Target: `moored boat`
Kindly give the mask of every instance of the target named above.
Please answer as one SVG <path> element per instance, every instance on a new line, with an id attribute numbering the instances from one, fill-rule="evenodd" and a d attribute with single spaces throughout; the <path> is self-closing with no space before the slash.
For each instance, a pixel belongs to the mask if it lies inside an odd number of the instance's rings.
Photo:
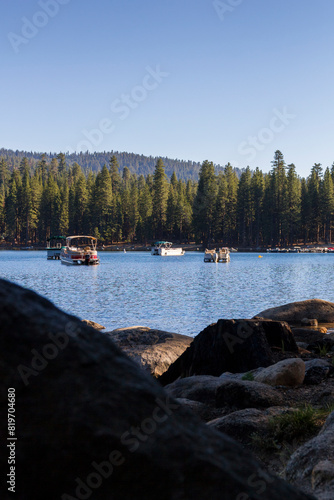
<path id="1" fill-rule="evenodd" d="M 212 250 L 210 250 L 206 249 L 204 255 L 204 262 L 216 262 L 214 263 L 221 262 L 230 262 L 230 252 L 229 248 L 225 247 L 221 247 L 223 248 L 219 248 Z"/>
<path id="2" fill-rule="evenodd" d="M 168 256 L 180 256 L 185 254 L 185 251 L 180 247 L 178 247 L 172 248 L 172 244 L 171 242 L 163 241 L 157 241 L 152 245 L 151 250 L 151 255 Z"/>
<path id="3" fill-rule="evenodd" d="M 66 246 L 61 248 L 60 259 L 62 264 L 73 265 L 97 265 L 100 263 L 96 248 L 97 246 L 97 240 L 95 237 L 78 235 L 79 236 L 70 236 L 66 238 Z"/>
<path id="4" fill-rule="evenodd" d="M 288 252 L 291 253 L 300 253 L 301 251 L 301 247 L 297 246 L 295 246 L 293 247 L 288 249 Z"/>
<path id="5" fill-rule="evenodd" d="M 60 255 L 62 246 L 65 245 L 66 240 L 65 236 L 56 235 L 58 236 L 51 236 L 46 240 L 47 242 L 47 248 L 46 246 L 47 254 L 47 259 L 50 260 L 54 260 L 52 259 L 58 260 L 60 259 Z"/>

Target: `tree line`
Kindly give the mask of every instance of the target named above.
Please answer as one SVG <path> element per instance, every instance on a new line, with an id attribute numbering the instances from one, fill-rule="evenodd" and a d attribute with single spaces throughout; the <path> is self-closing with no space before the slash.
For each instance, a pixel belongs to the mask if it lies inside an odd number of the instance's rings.
<path id="1" fill-rule="evenodd" d="M 84 172 L 81 166 L 75 162 L 69 166 L 65 155 L 61 153 L 49 161 L 43 154 L 36 165 L 31 166 L 27 157 L 22 158 L 18 167 L 10 169 L 5 158 L 0 158 L 0 234 L 3 240 L 19 244 L 44 244 L 47 238 L 54 235 L 89 234 L 96 236 L 102 243 L 127 242 L 149 243 L 155 239 L 166 239 L 174 241 L 195 241 L 204 245 L 222 244 L 228 246 L 250 247 L 273 246 L 290 246 L 297 243 L 331 242 L 334 222 L 334 166 L 323 170 L 320 164 L 315 164 L 307 178 L 298 177 L 294 164 L 285 165 L 283 154 L 276 150 L 270 173 L 263 173 L 258 167 L 254 172 L 248 167 L 239 175 L 229 162 L 218 174 L 212 161 L 204 161 L 200 168 L 198 181 L 178 179 L 174 171 L 168 180 L 162 158 L 157 160 L 153 174 L 136 175 L 125 166 L 121 173 L 117 157 L 113 154 L 99 172 Z"/>
<path id="2" fill-rule="evenodd" d="M 67 165 L 70 166 L 75 163 L 79 164 L 86 176 L 90 170 L 94 173 L 100 171 L 104 164 L 108 164 L 111 156 L 116 156 L 121 171 L 126 165 L 132 173 L 146 176 L 154 173 L 155 167 L 158 159 L 157 157 L 141 155 L 133 153 L 113 151 L 109 152 L 97 152 L 91 153 L 89 151 L 76 153 L 66 153 L 65 158 Z M 170 178 L 173 172 L 177 175 L 178 179 L 189 180 L 187 179 L 198 180 L 198 176 L 201 165 L 199 162 L 181 160 L 164 157 L 162 158 L 165 168 L 166 175 Z M 9 169 L 18 168 L 23 158 L 26 157 L 31 168 L 35 169 L 41 157 L 41 153 L 15 150 L 17 151 L 0 148 L 0 156 L 6 159 Z M 43 153 L 46 160 L 49 164 L 52 159 L 57 158 L 57 153 Z M 215 165 L 216 173 L 224 168 L 220 165 Z M 236 169 L 240 176 L 240 169 Z"/>

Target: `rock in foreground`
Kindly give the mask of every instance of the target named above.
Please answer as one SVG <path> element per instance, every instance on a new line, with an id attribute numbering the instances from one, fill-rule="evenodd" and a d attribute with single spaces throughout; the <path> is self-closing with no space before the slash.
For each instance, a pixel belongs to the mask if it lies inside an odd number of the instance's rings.
<path id="1" fill-rule="evenodd" d="M 82 322 L 86 324 L 86 325 L 91 327 L 97 330 L 103 330 L 106 328 L 102 325 L 100 325 L 100 324 L 90 320 L 82 319 Z"/>
<path id="2" fill-rule="evenodd" d="M 266 408 L 274 406 L 281 406 L 285 403 L 283 397 L 274 389 L 265 384 L 253 381 L 239 380 L 223 380 L 221 384 L 217 387 L 216 394 L 216 407 L 223 407 L 226 405 L 240 409 L 255 408 Z"/>
<path id="3" fill-rule="evenodd" d="M 224 372 L 241 373 L 260 367 L 266 367 L 274 363 L 271 347 L 281 348 L 284 344 L 286 351 L 298 352 L 298 348 L 289 327 L 286 323 L 263 320 L 247 319 L 232 320 L 220 319 L 217 323 L 209 326 L 196 336 L 190 346 L 158 380 L 164 385 L 168 384 L 180 377 L 187 377 L 193 375 L 208 375 L 219 376 Z"/>
<path id="4" fill-rule="evenodd" d="M 126 354 L 152 375 L 155 377 L 162 375 L 169 367 L 185 350 L 191 343 L 193 338 L 188 336 L 172 333 L 162 331 L 139 326 L 125 328 L 114 330 L 106 333 Z"/>
<path id="5" fill-rule="evenodd" d="M 274 386 L 297 386 L 303 383 L 305 375 L 305 365 L 304 361 L 298 358 L 294 358 L 290 359 L 286 359 L 279 362 L 266 368 L 259 373 L 255 377 L 255 381 Z"/>
<path id="6" fill-rule="evenodd" d="M 304 319 L 316 319 L 320 323 L 334 323 L 334 303 L 318 299 L 311 299 L 303 301 L 289 303 L 284 305 L 267 309 L 257 314 L 256 317 L 275 320 L 276 321 L 285 321 L 291 324 L 302 324 Z"/>
<path id="7" fill-rule="evenodd" d="M 333 498 L 334 482 L 334 411 L 328 417 L 319 435 L 309 441 L 299 448 L 292 456 L 286 468 L 286 477 L 292 482 L 306 488 L 314 490 L 316 495 L 319 500 L 329 500 Z"/>
<path id="8" fill-rule="evenodd" d="M 23 500 L 67 500 L 91 498 L 95 500 L 175 500 L 179 499 L 270 500 L 306 500 L 312 498 L 280 479 L 269 475 L 234 441 L 200 423 L 196 417 L 173 400 L 168 398 L 161 386 L 141 370 L 118 349 L 108 337 L 90 328 L 77 319 L 60 311 L 49 302 L 30 291 L 0 280 L 0 375 L 2 382 L 0 405 L 2 417 L 8 413 L 8 389 L 15 390 L 16 430 L 16 483 L 14 496 L 3 479 L 0 487 L 1 498 L 7 500 L 14 497 Z M 0 474 L 5 479 L 9 471 L 7 447 L 2 446 L 0 452 Z"/>

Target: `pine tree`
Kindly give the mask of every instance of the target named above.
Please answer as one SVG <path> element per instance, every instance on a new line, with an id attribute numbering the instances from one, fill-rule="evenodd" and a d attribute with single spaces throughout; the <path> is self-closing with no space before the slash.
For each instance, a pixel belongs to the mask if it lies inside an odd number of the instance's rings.
<path id="1" fill-rule="evenodd" d="M 123 170 L 122 181 L 122 188 L 125 189 L 129 189 L 130 187 L 131 177 L 131 173 L 128 167 L 125 166 Z"/>
<path id="2" fill-rule="evenodd" d="M 169 234 L 173 235 L 176 229 L 177 225 L 177 214 L 178 196 L 177 189 L 174 184 L 170 183 L 167 201 L 166 224 L 166 229 Z"/>
<path id="3" fill-rule="evenodd" d="M 252 187 L 251 183 L 252 175 L 249 167 L 248 166 L 244 172 L 241 175 L 238 187 L 237 196 L 237 207 L 238 227 L 238 231 L 239 237 L 243 247 L 252 245 L 252 226 L 254 219 L 254 212 L 252 192 Z"/>
<path id="4" fill-rule="evenodd" d="M 134 240 L 136 236 L 137 227 L 139 219 L 138 198 L 139 194 L 138 191 L 137 182 L 133 182 L 131 187 L 130 194 L 130 202 L 129 217 L 130 227 L 129 236 L 132 242 Z"/>
<path id="5" fill-rule="evenodd" d="M 94 209 L 93 216 L 94 214 L 95 227 L 97 227 L 102 239 L 105 239 L 107 230 L 110 223 L 111 210 L 112 196 L 112 187 L 110 174 L 108 169 L 105 164 L 101 171 L 97 174 L 95 183 L 94 196 Z"/>
<path id="6" fill-rule="evenodd" d="M 301 220 L 300 216 L 301 210 L 301 184 L 300 180 L 297 175 L 295 165 L 293 164 L 288 165 L 287 180 L 287 213 L 288 235 L 288 241 L 291 246 L 297 239 L 300 234 L 300 224 Z"/>
<path id="7" fill-rule="evenodd" d="M 5 202 L 5 211 L 6 233 L 7 237 L 12 240 L 16 243 L 20 243 L 20 212 L 21 204 L 19 194 L 21 187 L 21 179 L 19 171 L 13 170 L 9 183 L 9 190 L 8 195 Z"/>
<path id="8" fill-rule="evenodd" d="M 46 158 L 46 154 L 42 154 L 40 161 L 38 162 L 37 169 L 40 175 L 43 186 L 44 186 L 47 180 L 48 168 Z"/>
<path id="9" fill-rule="evenodd" d="M 216 201 L 215 214 L 215 238 L 221 241 L 225 244 L 226 239 L 225 230 L 226 207 L 228 194 L 227 191 L 227 183 L 226 178 L 223 172 L 219 172 L 218 177 L 217 186 L 218 184 L 218 189 Z"/>
<path id="10" fill-rule="evenodd" d="M 138 204 L 138 208 L 139 216 L 137 233 L 139 238 L 146 243 L 148 240 L 153 238 L 152 224 L 152 220 L 153 202 L 151 192 L 149 185 L 145 183 L 139 193 Z"/>
<path id="11" fill-rule="evenodd" d="M 257 167 L 252 176 L 251 183 L 252 202 L 254 209 L 254 236 L 253 243 L 257 247 L 259 247 L 260 243 L 263 243 L 263 211 L 264 189 L 265 184 L 264 177 L 262 171 Z"/>
<path id="12" fill-rule="evenodd" d="M 153 178 L 153 208 L 152 213 L 154 234 L 155 238 L 162 238 L 165 229 L 167 209 L 168 188 L 168 184 L 162 159 L 158 159 L 155 170 Z"/>
<path id="13" fill-rule="evenodd" d="M 61 183 L 60 189 L 61 203 L 61 210 L 59 222 L 59 235 L 65 236 L 68 235 L 69 227 L 69 189 L 67 181 Z"/>
<path id="14" fill-rule="evenodd" d="M 49 169 L 51 174 L 52 174 L 54 178 L 57 178 L 58 176 L 58 162 L 56 158 L 52 158 L 51 162 L 50 163 L 50 169 Z"/>
<path id="15" fill-rule="evenodd" d="M 197 191 L 197 183 L 193 182 L 195 181 L 188 180 L 186 184 L 186 199 L 188 204 L 192 207 L 194 203 L 194 201 Z"/>
<path id="16" fill-rule="evenodd" d="M 31 177 L 30 181 L 31 195 L 31 206 L 30 227 L 31 237 L 33 242 L 36 243 L 38 242 L 38 232 L 40 213 L 40 209 L 42 189 L 42 184 L 38 172 L 34 172 L 36 173 Z"/>
<path id="17" fill-rule="evenodd" d="M 22 184 L 19 195 L 22 206 L 21 215 L 22 240 L 25 239 L 25 244 L 27 245 L 30 238 L 30 227 L 32 216 L 32 201 L 30 181 L 30 177 L 29 168 L 25 157 L 21 162 L 22 180 Z"/>
<path id="18" fill-rule="evenodd" d="M 65 174 L 67 170 L 66 158 L 65 154 L 61 153 L 60 152 L 57 156 L 58 164 L 58 172 L 60 176 L 66 175 Z"/>
<path id="19" fill-rule="evenodd" d="M 304 243 L 305 245 L 308 241 L 309 229 L 309 220 L 310 206 L 310 202 L 308 194 L 308 187 L 305 178 L 302 178 L 301 183 L 301 209 L 300 213 L 301 223 L 301 231 Z"/>
<path id="20" fill-rule="evenodd" d="M 192 206 L 189 202 L 187 198 L 187 191 L 185 183 L 180 179 L 177 186 L 177 190 L 178 198 L 177 196 L 176 217 L 176 229 L 179 235 L 179 239 L 182 240 L 185 234 L 187 240 L 189 240 L 191 230 L 192 226 Z"/>
<path id="21" fill-rule="evenodd" d="M 0 189 L 2 189 L 3 195 L 6 195 L 7 190 L 8 180 L 10 176 L 6 160 L 2 158 L 0 161 Z"/>
<path id="22" fill-rule="evenodd" d="M 131 208 L 130 190 L 129 188 L 128 181 L 125 181 L 122 191 L 121 198 L 121 203 L 122 225 L 122 234 L 124 239 L 126 240 L 129 238 L 131 230 L 130 214 Z"/>
<path id="23" fill-rule="evenodd" d="M 287 202 L 287 182 L 285 170 L 285 164 L 283 155 L 278 149 L 275 153 L 272 163 L 273 167 L 271 173 L 271 183 L 270 188 L 272 212 L 272 245 L 279 245 L 284 244 L 287 240 L 287 235 L 288 231 L 287 226 L 288 209 Z"/>
<path id="24" fill-rule="evenodd" d="M 238 182 L 238 178 L 235 171 L 230 163 L 225 166 L 224 173 L 226 179 L 227 189 L 226 212 L 225 218 L 223 222 L 224 226 L 224 232 L 226 239 L 227 245 L 233 245 L 237 240 L 236 228 L 237 222 L 237 200 Z"/>
<path id="25" fill-rule="evenodd" d="M 110 167 L 110 173 L 112 185 L 112 190 L 114 194 L 120 192 L 121 185 L 122 183 L 121 178 L 119 172 L 119 164 L 115 155 L 113 155 L 110 159 L 109 163 Z"/>
<path id="26" fill-rule="evenodd" d="M 49 173 L 47 181 L 44 185 L 42 190 L 40 206 L 39 229 L 39 237 L 43 242 L 51 236 L 59 234 L 59 223 L 61 212 L 61 199 L 58 186 L 55 180 L 51 174 Z"/>
<path id="27" fill-rule="evenodd" d="M 309 233 L 312 241 L 319 243 L 320 239 L 320 235 L 322 218 L 322 210 L 321 189 L 322 171 L 321 164 L 317 163 L 311 168 L 311 173 L 307 180 L 309 212 L 307 218 L 307 222 L 309 229 Z"/>
<path id="28" fill-rule="evenodd" d="M 1 241 L 4 236 L 5 230 L 5 196 L 4 196 L 2 188 L 0 188 L 0 239 Z"/>
<path id="29" fill-rule="evenodd" d="M 215 219 L 217 191 L 217 180 L 213 163 L 205 160 L 202 165 L 200 170 L 199 177 L 198 187 L 193 206 L 193 218 L 194 230 L 198 240 L 203 241 L 203 245 L 207 246 L 214 233 L 215 225 Z"/>
<path id="30" fill-rule="evenodd" d="M 86 183 L 86 179 L 82 171 L 81 171 L 77 177 L 76 182 L 74 188 L 74 203 L 75 225 L 75 234 L 84 234 L 88 228 L 88 220 L 86 219 L 87 215 L 86 210 L 87 212 L 88 196 Z"/>
<path id="31" fill-rule="evenodd" d="M 326 243 L 330 243 L 332 240 L 332 229 L 334 218 L 334 183 L 329 169 L 328 167 L 325 171 L 323 180 L 321 188 L 322 210 L 323 218 L 324 236 Z"/>

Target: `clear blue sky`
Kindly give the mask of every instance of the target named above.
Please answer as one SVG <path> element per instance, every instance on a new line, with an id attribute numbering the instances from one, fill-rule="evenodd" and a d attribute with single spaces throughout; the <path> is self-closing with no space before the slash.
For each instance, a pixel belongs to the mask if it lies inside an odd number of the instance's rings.
<path id="1" fill-rule="evenodd" d="M 287 164 L 294 162 L 300 176 L 307 176 L 313 164 L 318 161 L 324 168 L 333 164 L 333 94 L 334 0 L 163 0 L 16 0 L 2 3 L 0 20 L 1 50 L 0 146 L 12 149 L 47 152 L 87 150 L 94 151 L 113 150 L 198 161 L 206 159 L 225 165 L 229 160 L 234 166 L 258 168 L 269 172 L 275 149 L 281 150 Z"/>

